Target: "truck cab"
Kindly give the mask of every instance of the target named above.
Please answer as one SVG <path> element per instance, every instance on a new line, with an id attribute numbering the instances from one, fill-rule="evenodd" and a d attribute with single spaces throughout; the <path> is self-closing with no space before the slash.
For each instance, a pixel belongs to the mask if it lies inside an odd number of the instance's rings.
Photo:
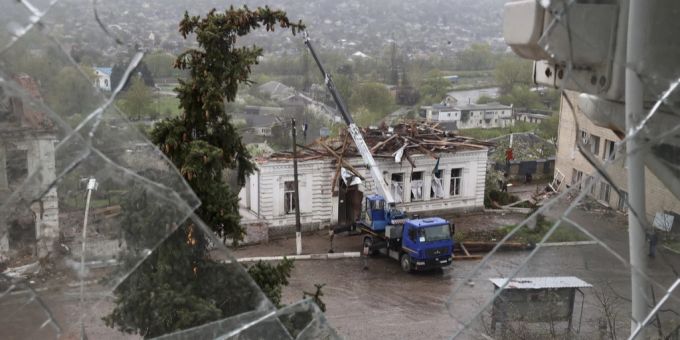
<path id="1" fill-rule="evenodd" d="M 452 257 L 454 245 L 453 236 L 453 226 L 447 221 L 438 217 L 408 220 L 404 223 L 401 235 L 401 246 L 399 259 L 401 266 L 404 271 L 432 269 L 450 265 L 452 261 Z"/>
<path id="2" fill-rule="evenodd" d="M 384 232 L 388 225 L 394 225 L 403 224 L 406 218 L 406 216 L 404 212 L 397 209 L 386 204 L 385 199 L 380 195 L 375 194 L 366 196 L 364 208 L 364 219 L 358 222 L 376 232 Z"/>

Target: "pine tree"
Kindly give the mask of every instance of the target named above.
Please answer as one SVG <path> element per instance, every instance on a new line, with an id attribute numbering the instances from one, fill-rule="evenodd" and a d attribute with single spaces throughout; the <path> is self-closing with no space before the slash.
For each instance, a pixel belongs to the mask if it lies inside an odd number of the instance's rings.
<path id="1" fill-rule="evenodd" d="M 180 24 L 180 32 L 185 39 L 191 34 L 195 35 L 199 48 L 189 50 L 178 56 L 174 66 L 180 70 L 189 70 L 190 77 L 180 81 L 176 89 L 183 115 L 159 122 L 151 133 L 151 139 L 174 164 L 203 203 L 195 212 L 215 233 L 224 239 L 231 238 L 235 244 L 242 239 L 244 231 L 239 224 L 238 197 L 224 181 L 224 169 L 232 169 L 237 175 L 239 185 L 243 185 L 247 176 L 255 167 L 244 144 L 225 111 L 224 102 L 231 102 L 235 100 L 239 85 L 249 83 L 251 68 L 262 54 L 262 49 L 257 47 L 236 47 L 237 39 L 262 26 L 271 32 L 277 27 L 290 28 L 293 34 L 304 28 L 302 23 L 290 23 L 286 13 L 266 7 L 251 10 L 246 7 L 237 9 L 232 7 L 224 12 L 210 11 L 205 17 L 185 15 Z M 126 332 L 152 337 L 192 327 L 254 309 L 258 301 L 256 292 L 249 288 L 243 277 L 233 274 L 236 264 L 224 264 L 211 260 L 208 255 L 206 238 L 190 221 L 183 224 L 154 251 L 116 290 L 116 306 L 112 313 L 104 319 L 108 325 Z M 122 205 L 124 213 L 123 230 L 130 251 L 145 248 L 145 239 L 153 239 L 161 228 L 161 222 L 156 229 L 150 221 L 166 221 L 172 218 L 172 212 L 162 211 L 154 206 L 153 193 L 139 188 L 129 190 Z M 274 303 L 278 304 L 280 297 L 280 286 L 286 284 L 293 264 L 285 260 L 280 266 L 258 265 L 250 270 L 257 283 Z"/>

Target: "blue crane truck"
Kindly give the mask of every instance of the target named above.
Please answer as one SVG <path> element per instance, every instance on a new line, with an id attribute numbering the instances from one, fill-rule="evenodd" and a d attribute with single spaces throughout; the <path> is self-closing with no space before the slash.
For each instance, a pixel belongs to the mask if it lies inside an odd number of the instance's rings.
<path id="1" fill-rule="evenodd" d="M 363 219 L 356 222 L 355 226 L 363 235 L 364 255 L 370 255 L 383 254 L 399 261 L 403 271 L 407 272 L 434 269 L 450 265 L 452 261 L 454 242 L 453 238 L 454 226 L 447 221 L 439 217 L 406 219 L 404 213 L 396 209 L 386 208 L 384 197 L 377 195 L 368 195 L 365 200 Z"/>
<path id="2" fill-rule="evenodd" d="M 452 237 L 453 233 L 453 226 L 445 220 L 437 217 L 422 219 L 407 220 L 406 215 L 395 207 L 395 201 L 372 154 L 340 95 L 336 88 L 331 76 L 324 68 L 313 47 L 306 30 L 304 33 L 304 42 L 322 74 L 327 88 L 331 94 L 342 117 L 348 127 L 348 131 L 353 140 L 358 151 L 361 155 L 365 166 L 370 172 L 374 183 L 375 189 L 379 194 L 367 196 L 363 210 L 363 219 L 358 221 L 352 226 L 365 234 L 363 242 L 366 255 L 382 253 L 400 261 L 402 269 L 406 272 L 443 267 L 451 264 L 454 244 Z"/>

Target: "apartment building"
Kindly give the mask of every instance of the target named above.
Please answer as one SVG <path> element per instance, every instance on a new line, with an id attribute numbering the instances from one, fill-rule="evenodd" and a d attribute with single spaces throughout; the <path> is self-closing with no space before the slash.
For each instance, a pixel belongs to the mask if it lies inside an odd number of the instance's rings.
<path id="1" fill-rule="evenodd" d="M 609 129 L 594 125 L 577 106 L 572 110 L 563 95 L 561 101 L 555 177 L 561 179 L 559 187 L 562 189 L 576 185 L 582 187 L 594 179 L 596 171 L 580 153 L 577 147 L 577 140 L 581 140 L 585 145 L 596 157 L 598 162 L 602 163 L 611 158 L 610 163 L 606 168 L 615 185 L 622 189 L 621 195 L 617 194 L 610 184 L 602 179 L 592 186 L 589 195 L 605 205 L 622 212 L 627 210 L 625 202 L 627 194 L 627 172 L 625 164 L 625 152 L 616 152 L 616 143 L 622 140 Z M 680 202 L 650 170 L 645 169 L 647 221 L 654 221 L 658 214 L 671 213 L 680 214 Z M 575 106 L 578 102 L 578 92 L 565 92 Z"/>
<path id="2" fill-rule="evenodd" d="M 422 107 L 425 112 L 425 116 L 428 121 L 432 121 L 444 123 L 455 123 L 456 129 L 485 128 L 492 128 L 512 126 L 514 123 L 512 106 L 503 105 L 498 103 L 491 103 L 487 104 L 473 104 L 461 105 L 437 104 L 430 106 Z"/>

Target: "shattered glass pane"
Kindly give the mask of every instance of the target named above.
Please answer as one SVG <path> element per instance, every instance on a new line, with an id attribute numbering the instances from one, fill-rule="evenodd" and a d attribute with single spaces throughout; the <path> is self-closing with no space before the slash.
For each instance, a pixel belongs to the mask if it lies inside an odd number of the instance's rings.
<path id="1" fill-rule="evenodd" d="M 219 339 L 340 339 L 337 333 L 328 325 L 323 313 L 312 300 L 303 300 L 292 305 L 287 306 L 276 311 L 267 312 L 247 313 L 201 326 L 196 328 L 157 338 L 171 340 L 204 338 Z"/>
<path id="2" fill-rule="evenodd" d="M 625 37 L 630 1 L 537 1 L 537 6 L 546 11 L 537 45 L 552 60 L 536 63 L 533 80 L 561 90 L 559 127 L 553 168 L 543 168 L 553 179 L 526 185 L 519 163 L 491 164 L 478 175 L 457 167 L 422 172 L 413 178 L 415 144 L 396 146 L 394 155 L 384 149 L 378 157 L 392 161 L 405 156 L 400 170 L 385 178 L 397 204 L 411 209 L 416 201 L 431 205 L 426 212 L 414 209 L 409 216 L 431 217 L 441 213 L 458 227 L 453 265 L 438 272 L 407 274 L 389 257 L 299 262 L 282 299 L 289 305 L 276 309 L 235 257 L 291 254 L 288 240 L 277 240 L 259 249 L 230 249 L 193 213 L 201 203 L 171 161 L 149 141 L 148 130 L 160 119 L 181 115 L 171 84 L 188 74 L 170 68 L 173 57 L 157 51 L 178 54 L 194 40 L 180 40 L 176 25 L 186 5 L 171 8 L 150 2 L 62 0 L 17 0 L 0 4 L 0 328 L 4 337 L 22 339 L 79 338 L 130 338 L 129 330 L 112 328 L 105 318 L 113 312 L 121 295 L 155 297 L 147 304 L 150 329 L 166 320 L 153 309 L 166 301 L 183 308 L 192 304 L 181 296 L 161 297 L 141 277 L 158 275 L 155 259 L 172 255 L 173 243 L 208 242 L 210 250 L 206 267 L 182 263 L 198 279 L 220 282 L 221 289 L 205 293 L 221 307 L 209 323 L 178 328 L 160 339 L 263 339 L 412 338 L 503 339 L 528 338 L 677 338 L 680 334 L 680 269 L 678 231 L 680 227 L 680 147 L 678 41 L 680 5 L 674 0 L 649 1 L 647 15 L 656 22 L 643 32 L 641 61 L 626 62 Z M 367 74 L 352 74 L 352 70 L 390 56 L 368 57 L 356 43 L 368 31 L 372 48 L 402 39 L 398 31 L 382 32 L 390 8 L 404 5 L 382 0 L 376 8 L 358 1 L 303 5 L 286 2 L 292 17 L 315 23 L 323 49 L 352 48 L 350 62 L 343 56 L 333 61 L 333 73 L 367 82 L 385 70 L 363 66 Z M 424 82 L 425 56 L 459 56 L 451 41 L 440 43 L 435 30 L 457 35 L 474 31 L 471 22 L 444 16 L 444 4 L 437 2 L 438 12 L 417 25 L 399 17 L 399 24 L 426 37 L 407 47 L 413 84 Z M 280 59 L 301 53 L 303 44 L 290 37 L 256 34 L 241 41 L 243 47 L 255 42 Z M 635 124 L 625 122 L 625 71 L 630 71 L 641 80 L 644 108 Z M 638 194 L 629 189 L 627 160 L 636 155 L 645 155 L 646 211 L 633 209 Z M 266 110 L 286 99 L 329 98 L 320 75 L 313 73 L 308 97 L 297 97 L 294 87 L 256 99 Z M 519 202 L 503 204 L 464 192 L 472 179 L 478 185 L 495 187 L 522 196 Z M 300 299 L 300 290 L 310 288 L 309 276 L 327 283 L 328 311 L 324 314 L 312 300 Z M 459 195 L 461 201 L 493 201 L 477 215 L 452 210 L 436 201 Z M 304 223 L 317 229 L 310 217 L 315 210 L 338 204 L 338 195 L 321 204 L 313 194 L 299 201 Z M 344 250 L 361 251 L 363 236 L 336 236 L 336 245 Z M 642 297 L 645 318 L 630 330 L 634 296 Z M 308 237 L 319 242 L 305 247 L 325 254 L 328 238 L 326 230 Z M 245 89 L 232 110 L 248 110 L 244 97 L 254 102 L 255 87 Z M 203 14 L 217 4 L 202 0 L 191 4 L 190 15 Z M 471 77 L 490 70 L 451 70 L 445 62 L 433 67 Z M 291 188 L 277 209 L 295 213 Z M 242 206 L 242 214 L 258 222 L 266 212 Z M 140 87 L 153 102 L 139 105 L 133 95 Z M 629 242 L 630 228 L 638 228 L 645 239 Z M 413 17 L 431 4 L 417 3 L 407 11 Z M 284 228 L 265 224 L 264 239 Z M 641 251 L 646 261 L 632 265 L 630 255 Z M 291 62 L 281 84 L 295 78 Z M 371 180 L 364 180 L 359 190 L 372 194 Z M 480 1 L 481 6 L 501 7 L 504 1 Z M 354 21 L 352 7 L 369 15 Z M 252 131 L 265 135 L 277 129 L 269 126 Z M 474 26 L 486 30 L 486 19 L 475 19 Z M 511 187 L 501 173 L 514 171 Z M 493 141 L 505 148 L 507 135 Z M 263 83 L 270 80 L 264 71 L 256 80 Z M 326 99 L 324 115 L 334 110 Z M 633 150 L 626 143 L 634 138 L 638 144 Z M 305 155 L 318 160 L 317 150 Z M 264 5 L 264 1 L 246 1 L 251 5 Z M 272 218 L 275 224 L 290 216 Z M 281 181 L 282 190 L 293 179 Z M 149 83 L 147 74 L 159 76 Z M 324 126 L 326 136 L 334 125 Z M 249 204 L 258 201 L 246 195 Z"/>

